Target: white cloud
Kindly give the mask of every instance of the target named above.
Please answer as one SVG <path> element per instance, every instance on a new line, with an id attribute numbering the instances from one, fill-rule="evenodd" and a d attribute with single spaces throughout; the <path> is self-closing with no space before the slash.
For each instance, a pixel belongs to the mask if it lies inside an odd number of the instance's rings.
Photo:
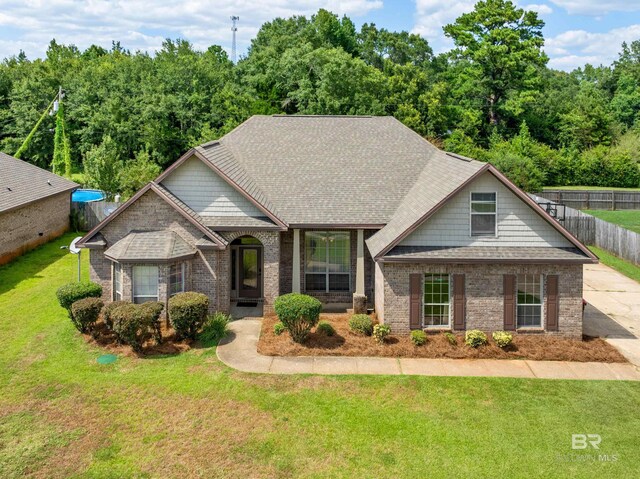
<path id="1" fill-rule="evenodd" d="M 583 30 L 573 30 L 565 32 L 547 40 L 545 49 L 551 58 L 549 65 L 554 68 L 570 70 L 588 63 L 596 65 L 602 64 L 607 65 L 616 60 L 621 49 L 621 44 L 625 41 L 629 43 L 634 40 L 640 38 L 640 24 L 613 29 L 608 32 L 600 33 L 594 33 Z"/>
<path id="2" fill-rule="evenodd" d="M 538 13 L 540 15 L 549 15 L 553 13 L 553 9 L 549 6 L 545 4 L 530 4 L 526 5 L 522 5 L 524 9 L 530 11 L 534 11 Z"/>
<path id="3" fill-rule="evenodd" d="M 237 36 L 239 53 L 244 52 L 262 24 L 277 17 L 288 17 L 294 15 L 311 15 L 322 7 L 337 14 L 357 17 L 382 7 L 383 0 L 238 0 L 233 2 L 219 0 L 0 0 L 0 59 L 17 53 L 21 47 L 30 58 L 43 56 L 50 40 L 54 38 L 61 43 L 71 43 L 83 49 L 94 43 L 109 48 L 112 40 L 120 41 L 122 46 L 133 51 L 140 50 L 154 51 L 160 47 L 164 37 L 189 39 L 197 48 L 204 49 L 213 44 L 231 47 L 230 15 L 240 15 Z"/>
<path id="4" fill-rule="evenodd" d="M 571 14 L 580 14 L 585 15 L 598 16 L 614 12 L 627 12 L 640 11 L 640 0 L 554 0 L 550 0 L 555 4 L 564 9 Z"/>

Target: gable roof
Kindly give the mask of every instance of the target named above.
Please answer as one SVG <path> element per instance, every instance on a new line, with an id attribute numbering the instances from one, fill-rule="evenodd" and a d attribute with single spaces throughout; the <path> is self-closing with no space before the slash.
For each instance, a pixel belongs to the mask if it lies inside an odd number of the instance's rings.
<path id="1" fill-rule="evenodd" d="M 154 191 L 158 196 L 171 206 L 188 221 L 204 234 L 203 235 L 213 242 L 218 249 L 224 249 L 229 243 L 221 236 L 207 228 L 198 214 L 176 197 L 166 188 L 151 181 L 126 202 L 115 210 L 112 214 L 108 216 L 76 243 L 78 247 L 86 247 L 93 237 L 99 233 L 102 229 L 138 200 L 143 195 L 150 190 Z"/>
<path id="2" fill-rule="evenodd" d="M 72 190 L 79 187 L 79 185 L 62 177 L 24 161 L 18 159 L 4 153 L 0 152 L 0 213 L 7 212 L 53 195 Z"/>
<path id="3" fill-rule="evenodd" d="M 573 235 L 548 214 L 534 201 L 493 166 L 487 163 L 482 165 L 474 171 L 468 170 L 469 175 L 461 181 L 463 174 L 460 170 L 458 178 L 459 183 L 453 187 L 454 178 L 435 194 L 432 190 L 438 186 L 434 181 L 440 184 L 444 178 L 435 178 L 428 172 L 423 171 L 389 223 L 383 228 L 367 240 L 367 245 L 373 258 L 378 259 L 386 255 L 404 239 L 445 205 L 447 201 L 475 179 L 486 172 L 490 173 L 539 215 L 590 260 L 597 261 L 597 257 Z"/>

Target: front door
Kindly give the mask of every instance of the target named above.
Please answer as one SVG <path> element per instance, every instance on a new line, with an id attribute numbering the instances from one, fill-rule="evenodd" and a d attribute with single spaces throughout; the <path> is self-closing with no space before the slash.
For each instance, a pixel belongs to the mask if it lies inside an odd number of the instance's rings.
<path id="1" fill-rule="evenodd" d="M 242 246 L 238 248 L 239 254 L 239 289 L 238 296 L 241 298 L 260 298 L 261 294 L 262 273 L 261 248 L 253 247 L 246 247 Z"/>

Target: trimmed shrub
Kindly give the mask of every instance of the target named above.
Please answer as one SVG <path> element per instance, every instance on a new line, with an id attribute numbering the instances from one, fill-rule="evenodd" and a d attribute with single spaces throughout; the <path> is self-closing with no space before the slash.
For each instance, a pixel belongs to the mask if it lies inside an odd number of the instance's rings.
<path id="1" fill-rule="evenodd" d="M 144 315 L 144 319 L 152 333 L 156 344 L 162 344 L 162 339 L 160 317 L 161 314 L 164 309 L 164 304 L 161 302 L 146 302 L 138 306 L 142 309 Z"/>
<path id="2" fill-rule="evenodd" d="M 360 334 L 371 336 L 373 332 L 373 322 L 369 316 L 364 314 L 358 314 L 350 316 L 352 317 L 349 320 L 349 327 L 351 331 Z"/>
<path id="3" fill-rule="evenodd" d="M 102 317 L 106 325 L 110 329 L 114 328 L 113 327 L 112 312 L 121 305 L 132 304 L 128 301 L 114 301 L 109 303 L 103 306 L 102 313 Z"/>
<path id="4" fill-rule="evenodd" d="M 320 321 L 317 326 L 316 331 L 325 334 L 325 335 L 330 337 L 335 335 L 335 330 L 334 328 L 329 322 L 325 321 Z"/>
<path id="5" fill-rule="evenodd" d="M 455 335 L 453 333 L 449 332 L 444 332 L 443 334 L 450 344 L 454 346 L 457 346 L 457 339 Z"/>
<path id="6" fill-rule="evenodd" d="M 217 342 L 225 336 L 228 332 L 228 323 L 232 320 L 231 316 L 223 312 L 216 312 L 208 317 L 202 328 L 202 332 L 198 336 L 199 340 L 204 343 L 212 343 Z"/>
<path id="7" fill-rule="evenodd" d="M 500 348 L 504 348 L 512 343 L 513 337 L 511 333 L 504 331 L 496 331 L 491 334 L 494 341 Z"/>
<path id="8" fill-rule="evenodd" d="M 88 297 L 74 302 L 71 306 L 71 315 L 72 321 L 75 326 L 80 332 L 85 333 L 91 331 L 98 319 L 104 303 L 98 298 L 92 297 Z"/>
<path id="9" fill-rule="evenodd" d="M 99 298 L 102 296 L 102 287 L 98 284 L 91 282 L 70 282 L 57 289 L 56 295 L 60 305 L 68 311 L 70 317 L 72 317 L 71 306 L 78 300 L 90 297 Z"/>
<path id="10" fill-rule="evenodd" d="M 379 344 L 383 344 L 386 338 L 391 332 L 390 326 L 383 324 L 376 324 L 373 328 L 373 332 L 372 334 L 375 341 Z"/>
<path id="11" fill-rule="evenodd" d="M 201 329 L 207 317 L 209 301 L 207 296 L 203 294 L 194 292 L 179 293 L 170 298 L 169 303 L 169 319 L 178 337 L 189 339 L 195 339 L 199 330 Z"/>
<path id="12" fill-rule="evenodd" d="M 424 345 L 427 341 L 427 336 L 424 330 L 413 330 L 410 334 L 410 338 L 412 342 L 415 346 L 419 346 Z"/>
<path id="13" fill-rule="evenodd" d="M 286 328 L 284 325 L 281 321 L 279 321 L 275 323 L 274 326 L 273 331 L 274 329 L 274 334 L 278 336 L 282 334 L 285 330 L 286 332 Z"/>
<path id="14" fill-rule="evenodd" d="M 300 343 L 304 342 L 312 328 L 318 323 L 322 305 L 320 301 L 310 296 L 298 293 L 290 293 L 278 297 L 275 301 L 274 306 L 275 311 L 281 321 L 289 332 L 294 341 Z"/>
<path id="15" fill-rule="evenodd" d="M 114 309 L 111 314 L 113 322 L 113 330 L 120 342 L 130 345 L 134 351 L 141 352 L 143 343 L 150 336 L 149 332 L 150 328 L 148 318 L 147 320 L 148 313 L 139 305 L 129 303 L 120 306 Z"/>
<path id="16" fill-rule="evenodd" d="M 486 345 L 488 341 L 485 333 L 479 330 L 470 330 L 465 332 L 465 343 L 469 346 L 475 348 L 480 347 L 478 346 Z"/>

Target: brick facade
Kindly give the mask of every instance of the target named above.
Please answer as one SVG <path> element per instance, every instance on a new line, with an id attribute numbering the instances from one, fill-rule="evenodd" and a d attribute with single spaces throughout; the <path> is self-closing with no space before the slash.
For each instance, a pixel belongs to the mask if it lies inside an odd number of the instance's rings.
<path id="1" fill-rule="evenodd" d="M 20 255 L 65 233 L 69 228 L 69 221 L 71 192 L 67 191 L 24 206 L 8 212 L 0 214 L 0 264 L 5 264 Z"/>
<path id="2" fill-rule="evenodd" d="M 383 306 L 382 316 L 378 310 L 378 316 L 397 333 L 409 333 L 409 274 L 414 273 L 444 273 L 465 275 L 466 297 L 466 329 L 479 329 L 485 331 L 503 330 L 503 274 L 542 274 L 544 279 L 549 274 L 559 275 L 559 326 L 557 331 L 545 333 L 571 338 L 582 339 L 582 265 L 513 265 L 501 264 L 463 265 L 439 265 L 382 263 L 380 273 L 375 279 L 382 278 L 384 283 L 381 289 L 384 296 L 383 301 L 378 301 L 378 307 Z M 543 284 L 543 318 L 547 314 L 546 279 Z"/>

